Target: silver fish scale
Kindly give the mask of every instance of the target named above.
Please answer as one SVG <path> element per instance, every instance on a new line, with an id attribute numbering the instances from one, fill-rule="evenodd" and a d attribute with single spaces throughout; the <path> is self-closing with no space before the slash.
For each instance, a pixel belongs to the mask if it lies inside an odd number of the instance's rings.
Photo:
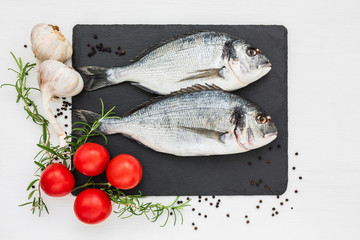
<path id="1" fill-rule="evenodd" d="M 184 94 L 170 97 L 147 106 L 120 120 L 108 120 L 101 125 L 102 131 L 108 134 L 115 133 L 121 133 L 127 135 L 141 143 L 157 151 L 170 153 L 178 155 L 210 155 L 215 148 L 219 153 L 219 148 L 226 148 L 225 144 L 215 135 L 234 130 L 235 126 L 231 119 L 235 107 L 240 106 L 244 103 L 243 99 L 235 95 L 219 91 L 203 91 Z M 186 153 L 182 152 L 182 149 L 186 149 Z"/>
<path id="2" fill-rule="evenodd" d="M 222 58 L 225 43 L 233 39 L 228 35 L 222 33 L 208 32 L 203 32 L 178 39 L 164 45 L 150 52 L 138 61 L 128 67 L 115 69 L 115 74 L 119 77 L 137 82 L 141 78 L 140 85 L 149 89 L 159 89 L 159 84 L 167 92 L 175 91 L 182 88 L 189 86 L 190 82 L 198 83 L 212 80 L 208 78 L 194 80 L 180 81 L 183 79 L 198 74 L 196 71 L 208 69 L 219 69 L 227 64 L 227 59 Z"/>

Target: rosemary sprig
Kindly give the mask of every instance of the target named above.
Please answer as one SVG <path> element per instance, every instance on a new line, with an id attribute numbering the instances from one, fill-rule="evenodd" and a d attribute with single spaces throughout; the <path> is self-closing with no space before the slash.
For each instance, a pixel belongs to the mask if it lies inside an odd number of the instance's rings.
<path id="1" fill-rule="evenodd" d="M 29 96 L 31 91 L 39 91 L 39 88 L 26 87 L 27 81 L 27 76 L 30 71 L 35 67 L 35 64 L 31 64 L 28 62 L 24 65 L 21 58 L 16 58 L 12 51 L 11 54 L 18 68 L 18 70 L 9 67 L 9 70 L 14 72 L 18 75 L 15 84 L 2 84 L 0 87 L 7 86 L 14 87 L 17 92 L 17 96 L 16 103 L 19 103 L 20 99 L 24 104 L 24 109 L 28 114 L 27 118 L 31 118 L 34 123 L 42 128 L 42 134 L 39 140 L 39 145 L 43 145 L 49 148 L 50 142 L 50 132 L 48 126 L 48 122 L 46 118 L 39 113 L 38 107 L 35 103 Z M 43 208 L 48 212 L 48 210 L 42 198 L 39 183 L 35 187 L 35 183 L 39 182 L 39 175 L 35 173 L 35 179 L 31 181 L 31 182 L 27 188 L 27 191 L 31 191 L 28 196 L 28 200 L 33 199 L 30 201 L 20 205 L 21 206 L 32 204 L 31 210 L 34 214 L 37 209 L 40 217 Z M 42 170 L 47 164 L 45 161 L 35 162 Z M 47 150 L 43 155 L 47 154 L 46 158 L 50 158 L 51 156 Z"/>
<path id="2" fill-rule="evenodd" d="M 179 214 L 181 218 L 181 224 L 183 224 L 183 215 L 181 211 L 186 207 L 191 205 L 188 203 L 192 200 L 190 199 L 184 203 L 177 205 L 175 204 L 178 202 L 179 196 L 177 196 L 173 202 L 169 205 L 164 205 L 160 203 L 142 202 L 138 199 L 144 198 L 139 190 L 139 195 L 125 195 L 120 189 L 114 188 L 107 188 L 103 189 L 109 196 L 112 201 L 117 204 L 118 210 L 113 212 L 120 217 L 127 213 L 128 215 L 122 218 L 124 219 L 133 216 L 138 216 L 143 215 L 152 222 L 157 221 L 165 212 L 166 216 L 165 222 L 160 227 L 164 227 L 168 222 L 170 215 L 174 215 L 174 227 L 177 222 L 177 214 Z"/>

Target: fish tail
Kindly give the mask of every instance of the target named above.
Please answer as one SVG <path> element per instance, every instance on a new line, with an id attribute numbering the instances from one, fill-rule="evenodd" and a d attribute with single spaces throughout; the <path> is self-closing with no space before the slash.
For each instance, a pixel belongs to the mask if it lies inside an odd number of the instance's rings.
<path id="1" fill-rule="evenodd" d="M 98 114 L 94 112 L 86 110 L 78 109 L 74 110 L 73 111 L 73 112 L 77 119 L 81 120 L 80 121 L 88 124 L 91 125 L 100 118 L 100 114 Z"/>
<path id="2" fill-rule="evenodd" d="M 76 109 L 77 110 L 73 110 L 74 115 L 78 120 L 87 124 L 91 126 L 97 121 L 98 121 L 101 116 L 101 115 L 94 112 L 88 110 Z M 113 126 L 114 121 L 119 124 L 119 120 L 118 118 L 113 118 L 115 119 L 103 119 L 96 130 L 102 133 L 107 135 L 117 133 L 119 133 L 116 128 L 120 125 L 118 124 L 115 125 L 117 126 Z"/>
<path id="3" fill-rule="evenodd" d="M 86 91 L 91 91 L 105 87 L 120 83 L 124 81 L 125 81 L 122 77 L 117 74 L 115 70 L 119 68 L 104 67 L 92 66 L 83 66 L 81 67 L 77 67 L 77 70 L 81 73 L 85 75 L 88 80 L 84 87 L 85 92 Z"/>

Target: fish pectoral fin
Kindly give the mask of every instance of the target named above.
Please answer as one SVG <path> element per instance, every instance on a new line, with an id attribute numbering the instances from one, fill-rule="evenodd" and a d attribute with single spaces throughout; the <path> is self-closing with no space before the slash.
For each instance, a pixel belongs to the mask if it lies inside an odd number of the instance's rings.
<path id="1" fill-rule="evenodd" d="M 223 78 L 222 72 L 224 67 L 222 68 L 215 68 L 200 70 L 190 73 L 191 74 L 195 74 L 188 77 L 184 78 L 180 80 L 179 81 L 179 82 L 192 80 L 204 78 Z"/>
<path id="2" fill-rule="evenodd" d="M 220 142 L 225 143 L 225 138 L 227 133 L 228 135 L 228 132 L 225 132 L 209 129 L 204 128 L 188 127 L 183 126 L 179 128 L 181 128 L 187 131 L 188 131 L 204 136 L 204 137 L 212 139 L 217 140 Z"/>

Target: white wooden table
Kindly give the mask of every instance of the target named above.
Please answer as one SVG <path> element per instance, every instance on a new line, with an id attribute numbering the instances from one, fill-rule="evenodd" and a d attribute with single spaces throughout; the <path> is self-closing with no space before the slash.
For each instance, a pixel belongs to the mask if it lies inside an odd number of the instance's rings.
<path id="1" fill-rule="evenodd" d="M 360 213 L 360 158 L 358 151 L 360 144 L 360 102 L 358 98 L 360 83 L 359 71 L 360 17 L 359 10 L 360 2 L 355 0 L 333 1 L 242 1 L 236 0 L 211 1 L 138 1 L 51 1 L 47 0 L 19 1 L 3 0 L 0 12 L 0 84 L 15 81 L 15 75 L 6 68 L 15 66 L 9 52 L 13 51 L 25 61 L 34 61 L 34 57 L 29 47 L 24 49 L 23 44 L 30 46 L 30 30 L 36 24 L 42 22 L 58 24 L 67 38 L 71 39 L 72 28 L 76 23 L 91 24 L 165 24 L 169 23 L 200 24 L 279 24 L 288 27 L 289 63 L 289 181 L 288 190 L 279 200 L 275 197 L 253 196 L 221 197 L 221 206 L 217 209 L 203 203 L 199 204 L 195 195 L 193 204 L 197 211 L 184 211 L 184 225 L 159 227 L 161 223 L 150 223 L 143 217 L 133 217 L 126 220 L 118 219 L 114 214 L 102 224 L 92 226 L 82 224 L 76 219 L 72 209 L 74 197 L 54 198 L 45 197 L 51 215 L 33 216 L 27 207 L 16 206 L 26 201 L 27 194 L 25 190 L 35 169 L 33 158 L 39 149 L 35 146 L 42 131 L 27 119 L 21 104 L 15 104 L 16 94 L 13 88 L 0 88 L 0 184 L 1 190 L 0 239 L 120 239 L 124 238 L 177 239 L 227 239 L 232 237 L 243 239 L 359 239 Z M 170 203 L 173 197 L 152 197 L 148 200 Z M 34 70 L 29 77 L 32 86 L 37 86 Z M 271 217 L 272 207 L 279 209 L 279 215 Z M 207 214 L 208 218 L 198 217 L 197 212 Z M 250 224 L 246 224 L 245 214 L 249 216 Z M 261 198 L 260 210 L 255 208 Z M 197 232 L 193 228 L 192 221 L 198 228 Z M 300 190 L 296 195 L 294 189 Z"/>

